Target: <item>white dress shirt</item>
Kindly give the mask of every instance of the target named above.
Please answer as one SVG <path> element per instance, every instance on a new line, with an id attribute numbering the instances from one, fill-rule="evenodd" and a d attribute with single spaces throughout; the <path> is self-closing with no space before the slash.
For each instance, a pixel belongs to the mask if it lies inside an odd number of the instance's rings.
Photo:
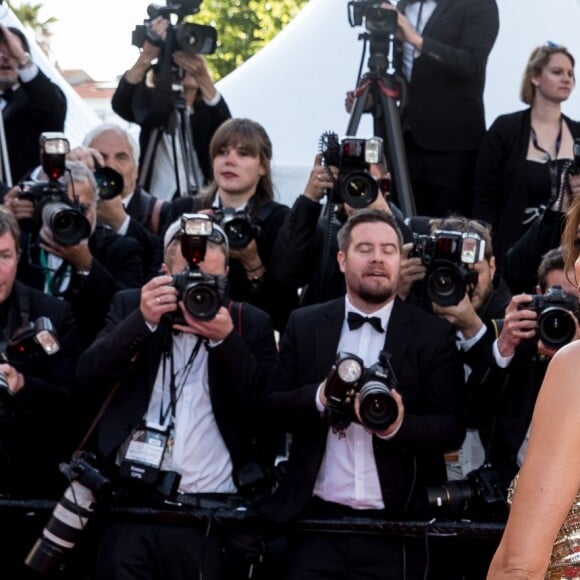
<path id="1" fill-rule="evenodd" d="M 414 2 L 406 7 L 405 15 L 415 30 L 421 35 L 429 19 L 433 13 L 437 5 L 436 0 L 423 0 L 420 2 Z M 402 67 L 405 78 L 409 81 L 411 80 L 412 70 L 415 59 L 421 54 L 411 43 L 403 42 L 403 63 Z"/>

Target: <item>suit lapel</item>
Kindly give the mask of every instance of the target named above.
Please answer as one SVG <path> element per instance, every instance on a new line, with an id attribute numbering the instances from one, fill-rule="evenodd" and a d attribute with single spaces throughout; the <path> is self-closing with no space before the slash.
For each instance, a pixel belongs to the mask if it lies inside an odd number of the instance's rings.
<path id="1" fill-rule="evenodd" d="M 319 325 L 315 328 L 316 338 L 314 342 L 318 348 L 318 352 L 313 353 L 316 366 L 323 374 L 327 373 L 329 368 L 335 361 L 342 328 L 345 316 L 345 305 L 344 298 L 340 298 L 329 303 Z"/>
<path id="2" fill-rule="evenodd" d="M 396 298 L 388 325 L 385 340 L 386 351 L 391 355 L 391 362 L 396 377 L 403 363 L 408 346 L 413 336 L 413 320 L 408 305 L 403 301 L 398 298 Z"/>
<path id="3" fill-rule="evenodd" d="M 437 4 L 433 13 L 426 24 L 424 29 L 422 35 L 429 34 L 432 28 L 437 26 L 437 24 L 441 17 L 446 11 L 449 4 L 451 0 L 438 0 Z"/>

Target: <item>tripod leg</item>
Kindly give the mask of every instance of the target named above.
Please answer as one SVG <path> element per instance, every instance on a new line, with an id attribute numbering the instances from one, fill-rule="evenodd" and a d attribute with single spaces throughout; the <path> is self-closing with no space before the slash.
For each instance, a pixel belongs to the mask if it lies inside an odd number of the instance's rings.
<path id="1" fill-rule="evenodd" d="M 360 83 L 355 92 L 355 98 L 346 132 L 347 136 L 355 136 L 360 122 L 361 116 L 364 111 L 368 98 L 371 85 L 371 81 L 367 79 Z"/>
<path id="2" fill-rule="evenodd" d="M 383 113 L 384 133 L 386 140 L 386 151 L 387 161 L 399 207 L 406 218 L 416 215 L 416 211 L 402 134 L 399 111 L 395 98 L 389 95 L 388 87 L 379 83 L 378 97 L 380 101 Z"/>

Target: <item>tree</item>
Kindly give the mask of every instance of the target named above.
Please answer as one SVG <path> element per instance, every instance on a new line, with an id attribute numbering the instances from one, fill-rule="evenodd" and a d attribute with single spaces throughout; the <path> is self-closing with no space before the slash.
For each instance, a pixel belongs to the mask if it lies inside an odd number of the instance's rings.
<path id="1" fill-rule="evenodd" d="M 38 13 L 42 8 L 42 3 L 34 4 L 20 1 L 19 6 L 15 6 L 13 1 L 7 0 L 6 3 L 23 25 L 33 31 L 36 39 L 39 45 L 47 56 L 50 56 L 50 41 L 52 34 L 50 28 L 58 19 L 50 17 L 44 21 L 39 21 Z"/>
<path id="2" fill-rule="evenodd" d="M 207 56 L 207 60 L 216 80 L 222 78 L 249 58 L 272 39 L 283 28 L 292 20 L 308 0 L 206 0 L 201 3 L 199 13 L 185 18 L 186 21 L 213 26 L 218 31 L 218 46 L 215 54 Z"/>

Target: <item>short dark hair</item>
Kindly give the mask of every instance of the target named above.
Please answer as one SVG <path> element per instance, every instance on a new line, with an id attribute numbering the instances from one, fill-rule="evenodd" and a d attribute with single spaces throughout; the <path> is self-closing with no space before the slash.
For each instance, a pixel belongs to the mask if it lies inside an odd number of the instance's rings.
<path id="1" fill-rule="evenodd" d="M 544 254 L 538 268 L 537 278 L 541 291 L 545 293 L 548 289 L 547 284 L 547 277 L 549 273 L 557 270 L 565 272 L 565 259 L 564 248 L 561 246 L 550 250 Z"/>
<path id="2" fill-rule="evenodd" d="M 346 252 L 350 244 L 352 229 L 358 225 L 366 223 L 384 223 L 391 227 L 397 235 L 400 250 L 402 247 L 403 241 L 403 237 L 399 227 L 394 217 L 383 210 L 371 208 L 367 208 L 358 210 L 351 214 L 338 233 L 338 246 L 340 251 Z"/>
<path id="3" fill-rule="evenodd" d="M 0 206 L 0 235 L 3 235 L 7 233 L 11 234 L 14 240 L 17 254 L 20 254 L 20 230 L 18 222 L 13 214 L 9 210 L 2 206 Z"/>

